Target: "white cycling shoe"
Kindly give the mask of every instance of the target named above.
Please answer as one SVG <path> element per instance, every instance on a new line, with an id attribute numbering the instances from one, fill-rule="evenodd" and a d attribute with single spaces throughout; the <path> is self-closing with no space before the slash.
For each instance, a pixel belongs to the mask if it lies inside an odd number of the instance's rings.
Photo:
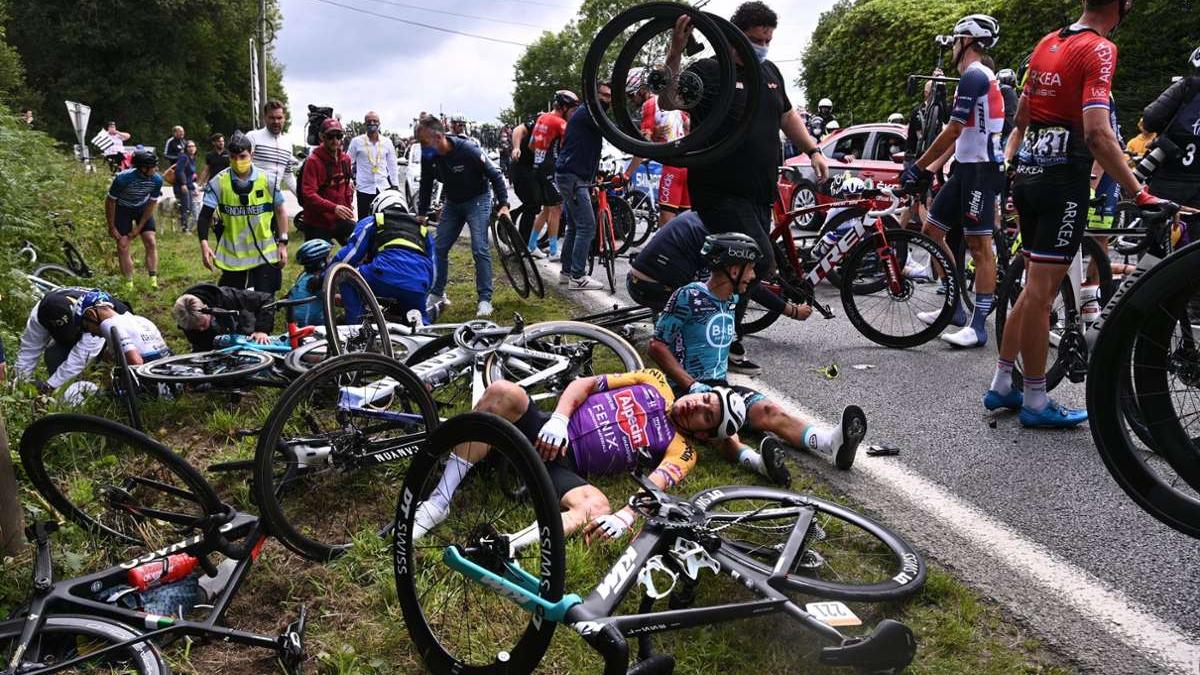
<path id="1" fill-rule="evenodd" d="M 975 329 L 970 326 L 967 326 L 957 331 L 944 333 L 940 337 L 942 340 L 958 348 L 976 348 L 984 346 L 988 343 L 986 334 L 981 335 L 977 333 Z"/>
<path id="2" fill-rule="evenodd" d="M 418 505 L 414 518 L 413 531 L 413 542 L 417 541 L 424 537 L 428 532 L 443 522 L 448 517 L 448 509 L 443 509 L 433 504 L 429 501 L 425 501 Z"/>
<path id="3" fill-rule="evenodd" d="M 933 311 L 918 312 L 916 316 L 919 320 L 927 325 L 931 325 L 935 323 L 940 315 L 942 310 L 935 310 Z M 958 317 L 951 319 L 950 325 L 958 327 L 964 326 L 969 317 L 961 318 L 962 323 L 956 320 Z"/>

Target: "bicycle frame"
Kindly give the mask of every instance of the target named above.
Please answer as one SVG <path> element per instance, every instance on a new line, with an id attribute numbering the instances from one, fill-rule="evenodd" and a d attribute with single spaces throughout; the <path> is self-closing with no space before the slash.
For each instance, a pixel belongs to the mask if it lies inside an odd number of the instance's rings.
<path id="1" fill-rule="evenodd" d="M 49 614 L 70 612 L 109 619 L 126 626 L 139 635 L 46 668 L 18 671 L 23 675 L 46 675 L 64 670 L 138 643 L 181 635 L 204 637 L 282 652 L 286 635 L 271 637 L 220 625 L 240 585 L 259 555 L 266 540 L 258 518 L 249 514 L 239 513 L 218 530 L 225 536 L 255 541 L 247 555 L 238 560 L 228 583 L 213 601 L 212 609 L 203 620 L 196 621 L 127 609 L 91 599 L 96 590 L 126 584 L 129 570 L 145 563 L 177 553 L 185 553 L 203 559 L 217 549 L 202 533 L 97 573 L 60 582 L 52 581 L 48 538 L 41 534 L 37 542 L 37 559 L 34 576 L 34 595 L 23 618 L 0 621 L 0 633 L 21 626 L 21 636 L 12 658 L 5 668 L 14 673 L 28 648 L 46 622 Z"/>

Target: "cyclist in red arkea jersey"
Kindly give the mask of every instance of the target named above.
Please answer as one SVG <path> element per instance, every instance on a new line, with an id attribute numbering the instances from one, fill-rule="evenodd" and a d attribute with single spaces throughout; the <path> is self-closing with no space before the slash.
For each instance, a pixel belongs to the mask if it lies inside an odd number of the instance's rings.
<path id="1" fill-rule="evenodd" d="M 558 236 L 562 211 L 562 197 L 555 183 L 555 166 L 558 149 L 565 134 L 568 117 L 579 104 L 579 99 L 574 93 L 567 90 L 560 90 L 555 93 L 552 110 L 538 116 L 531 133 L 529 147 L 533 154 L 533 168 L 540 195 L 540 202 L 546 211 L 548 225 L 549 253 L 551 261 L 558 259 Z M 537 245 L 540 234 L 536 228 L 530 237 L 529 248 L 536 257 L 543 257 Z"/>
<path id="2" fill-rule="evenodd" d="M 1114 31 L 1131 7 L 1134 0 L 1084 0 L 1084 14 L 1078 22 L 1044 37 L 1033 53 L 1006 153 L 1010 165 L 1016 159 L 1016 177 L 1013 190 L 1028 267 L 1026 285 L 1006 324 L 994 378 L 984 398 L 985 408 L 1020 410 L 1019 419 L 1024 426 L 1050 428 L 1074 427 L 1088 419 L 1086 410 L 1069 410 L 1047 397 L 1045 373 L 1049 339 L 1049 314 L 1060 284 L 1079 249 L 1087 221 L 1090 197 L 1090 172 L 1093 158 L 1141 205 L 1160 202 L 1142 187 L 1129 169 L 1109 119 L 1110 94 L 1117 61 L 1117 47 L 1105 37 Z M 1023 358 L 1024 393 L 1012 387 L 1012 366 L 1018 354 Z"/>

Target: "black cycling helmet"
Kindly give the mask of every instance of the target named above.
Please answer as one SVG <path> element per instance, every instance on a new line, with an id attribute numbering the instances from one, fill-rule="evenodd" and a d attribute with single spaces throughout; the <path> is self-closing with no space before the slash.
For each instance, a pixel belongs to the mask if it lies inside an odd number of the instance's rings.
<path id="1" fill-rule="evenodd" d="M 701 255 L 711 270 L 724 269 L 735 265 L 754 264 L 761 256 L 761 252 L 757 244 L 751 236 L 741 233 L 722 233 L 708 235 L 705 239 L 701 251 Z"/>
<path id="2" fill-rule="evenodd" d="M 154 168 L 157 164 L 157 157 L 155 151 L 148 149 L 137 150 L 133 155 L 132 160 L 133 166 L 138 169 Z"/>
<path id="3" fill-rule="evenodd" d="M 1017 75 L 1015 71 L 1010 68 L 1001 69 L 997 74 L 997 78 L 1000 84 L 1012 87 L 1017 87 Z"/>
<path id="4" fill-rule="evenodd" d="M 226 148 L 230 155 L 238 154 L 242 152 L 249 152 L 252 148 L 252 144 L 246 135 L 240 131 L 236 131 L 227 139 Z"/>

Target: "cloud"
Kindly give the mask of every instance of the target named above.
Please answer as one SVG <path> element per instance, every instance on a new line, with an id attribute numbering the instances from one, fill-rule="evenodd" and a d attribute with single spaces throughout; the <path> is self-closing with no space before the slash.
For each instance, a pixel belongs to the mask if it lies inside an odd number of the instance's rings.
<path id="1" fill-rule="evenodd" d="M 283 26 L 274 51 L 285 67 L 284 78 L 294 117 L 290 136 L 296 144 L 302 142 L 304 114 L 308 103 L 332 106 L 345 119 L 360 119 L 370 109 L 380 113 L 384 128 L 403 131 L 420 111 L 464 112 L 471 120 L 490 121 L 511 104 L 513 66 L 524 48 L 431 30 L 361 13 L 317 0 L 281 0 Z M 580 0 L 444 0 L 429 8 L 536 25 L 556 32 L 575 16 Z M 418 5 L 422 0 L 327 0 L 347 7 L 499 39 L 528 43 L 537 38 L 540 29 L 441 14 L 389 4 Z M 795 1 L 769 3 L 781 16 L 770 53 L 789 82 L 789 93 L 798 104 L 800 92 L 791 84 L 798 72 L 799 63 L 787 60 L 799 58 L 820 14 L 835 0 Z M 713 0 L 704 9 L 728 18 L 741 0 Z"/>

